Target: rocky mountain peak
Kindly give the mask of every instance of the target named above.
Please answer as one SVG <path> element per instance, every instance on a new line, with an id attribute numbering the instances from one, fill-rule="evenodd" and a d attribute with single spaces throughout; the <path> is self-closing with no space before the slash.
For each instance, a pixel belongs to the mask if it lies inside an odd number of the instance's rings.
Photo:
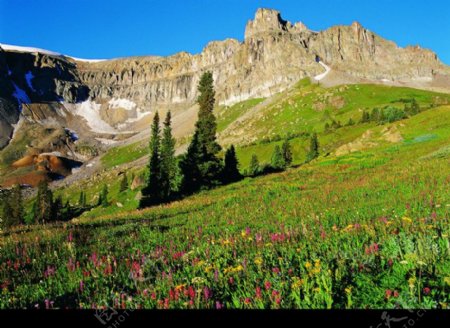
<path id="1" fill-rule="evenodd" d="M 254 20 L 249 20 L 246 27 L 245 34 L 245 40 L 257 34 L 271 32 L 277 32 L 288 31 L 288 26 L 292 24 L 282 19 L 279 11 L 265 8 L 261 8 L 257 10 Z"/>

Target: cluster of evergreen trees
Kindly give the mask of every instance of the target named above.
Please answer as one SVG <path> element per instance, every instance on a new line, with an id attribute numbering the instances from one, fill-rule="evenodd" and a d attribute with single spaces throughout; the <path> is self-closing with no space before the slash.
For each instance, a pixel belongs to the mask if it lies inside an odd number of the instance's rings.
<path id="1" fill-rule="evenodd" d="M 213 112 L 215 101 L 215 93 L 213 85 L 213 77 L 211 72 L 206 72 L 201 77 L 198 87 L 199 95 L 197 100 L 199 107 L 198 119 L 195 125 L 195 131 L 186 153 L 178 159 L 175 156 L 175 141 L 172 135 L 170 110 L 165 118 L 163 130 L 161 135 L 158 112 L 154 117 L 151 129 L 149 171 L 147 182 L 142 191 L 142 197 L 140 203 L 141 208 L 170 201 L 175 198 L 191 194 L 203 189 L 208 189 L 226 183 L 237 181 L 242 178 L 238 168 L 239 164 L 236 155 L 235 149 L 233 145 L 226 150 L 223 162 L 218 156 L 222 148 L 217 142 L 216 137 L 217 123 Z"/>
<path id="2" fill-rule="evenodd" d="M 391 123 L 396 121 L 417 115 L 421 110 L 420 106 L 414 98 L 406 103 L 403 109 L 391 106 L 387 106 L 383 108 L 373 108 L 371 112 L 364 110 L 361 117 L 360 122 L 361 123 L 375 122 L 379 124 Z"/>
<path id="3" fill-rule="evenodd" d="M 254 177 L 260 175 L 269 173 L 282 171 L 291 165 L 293 160 L 293 156 L 291 146 L 288 139 L 286 139 L 281 146 L 276 145 L 272 154 L 270 163 L 260 164 L 259 160 L 256 154 L 252 155 L 249 167 L 246 172 L 245 172 L 247 176 Z M 316 133 L 312 133 L 310 139 L 310 148 L 305 162 L 309 162 L 319 156 L 319 145 L 318 138 Z"/>
<path id="4" fill-rule="evenodd" d="M 2 227 L 7 228 L 24 223 L 24 210 L 23 206 L 22 193 L 21 189 L 19 185 L 15 185 L 11 190 L 2 190 L 0 193 L 0 200 L 1 208 L 0 215 L 1 223 Z"/>

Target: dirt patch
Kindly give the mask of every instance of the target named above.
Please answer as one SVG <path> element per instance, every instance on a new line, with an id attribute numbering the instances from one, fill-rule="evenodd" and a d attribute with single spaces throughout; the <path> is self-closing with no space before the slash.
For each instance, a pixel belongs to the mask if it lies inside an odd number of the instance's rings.
<path id="1" fill-rule="evenodd" d="M 396 125 L 392 125 L 383 129 L 381 132 L 382 134 L 382 138 L 387 141 L 393 143 L 397 143 L 403 141 L 403 138 Z"/>

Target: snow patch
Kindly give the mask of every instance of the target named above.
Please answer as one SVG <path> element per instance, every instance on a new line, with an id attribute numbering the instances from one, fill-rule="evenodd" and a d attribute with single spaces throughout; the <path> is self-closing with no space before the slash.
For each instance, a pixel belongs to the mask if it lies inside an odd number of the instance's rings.
<path id="1" fill-rule="evenodd" d="M 25 52 L 35 53 L 39 53 L 56 56 L 61 56 L 61 54 L 56 52 L 46 50 L 38 48 L 30 47 L 17 46 L 5 44 L 0 43 L 0 47 L 4 50 L 8 51 Z"/>
<path id="2" fill-rule="evenodd" d="M 118 108 L 122 108 L 128 110 L 132 110 L 136 107 L 136 103 L 130 100 L 122 98 L 112 98 L 108 103 L 110 108 L 114 109 Z"/>
<path id="3" fill-rule="evenodd" d="M 117 133 L 117 131 L 102 119 L 100 115 L 100 109 L 101 105 L 89 100 L 80 103 L 75 105 L 75 113 L 80 116 L 84 118 L 89 126 L 93 132 L 102 133 Z"/>
<path id="4" fill-rule="evenodd" d="M 318 81 L 319 81 L 326 77 L 331 70 L 331 68 L 327 65 L 325 64 L 321 61 L 319 61 L 319 64 L 325 68 L 325 72 L 314 77 L 315 80 Z"/>
<path id="5" fill-rule="evenodd" d="M 36 91 L 32 85 L 32 81 L 34 77 L 33 73 L 30 71 L 28 71 L 25 75 L 25 77 L 27 84 L 32 91 L 35 92 L 36 92 Z"/>
<path id="6" fill-rule="evenodd" d="M 31 103 L 30 99 L 24 90 L 23 90 L 19 87 L 13 82 L 12 81 L 13 87 L 14 85 L 15 90 L 12 95 L 12 96 L 16 98 L 19 104 L 20 110 L 21 108 L 23 103 L 26 104 L 27 104 Z"/>
<path id="7" fill-rule="evenodd" d="M 65 57 L 72 58 L 74 60 L 82 62 L 94 63 L 99 62 L 107 61 L 109 59 L 86 59 L 74 57 L 69 56 L 65 56 Z"/>
<path id="8" fill-rule="evenodd" d="M 117 143 L 117 142 L 118 141 L 104 138 L 95 138 L 95 139 L 103 144 L 107 145 L 111 145 Z"/>

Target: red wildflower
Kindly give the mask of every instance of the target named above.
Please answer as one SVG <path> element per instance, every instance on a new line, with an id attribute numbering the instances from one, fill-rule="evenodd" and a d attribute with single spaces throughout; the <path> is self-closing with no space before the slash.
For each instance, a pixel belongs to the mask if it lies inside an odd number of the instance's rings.
<path id="1" fill-rule="evenodd" d="M 251 304 L 251 299 L 247 297 L 248 298 L 245 298 L 244 302 L 246 305 Z"/>
<path id="2" fill-rule="evenodd" d="M 188 293 L 189 293 L 189 297 L 192 299 L 194 299 L 196 294 L 196 293 L 193 287 L 191 286 L 189 286 Z"/>
<path id="3" fill-rule="evenodd" d="M 389 299 L 392 295 L 392 291 L 388 289 L 388 290 L 385 291 L 385 295 L 386 299 Z"/>
<path id="4" fill-rule="evenodd" d="M 395 290 L 393 294 L 394 297 L 397 298 L 399 297 L 399 292 Z"/>
<path id="5" fill-rule="evenodd" d="M 257 286 L 255 291 L 256 295 L 257 300 L 258 299 L 261 299 L 262 297 L 262 292 L 260 287 L 258 286 Z"/>
<path id="6" fill-rule="evenodd" d="M 423 288 L 423 291 L 424 295 L 429 295 L 431 291 L 432 290 L 428 287 L 424 287 L 426 288 Z"/>
<path id="7" fill-rule="evenodd" d="M 265 289 L 268 290 L 271 288 L 271 283 L 268 281 L 266 281 L 265 284 Z"/>

